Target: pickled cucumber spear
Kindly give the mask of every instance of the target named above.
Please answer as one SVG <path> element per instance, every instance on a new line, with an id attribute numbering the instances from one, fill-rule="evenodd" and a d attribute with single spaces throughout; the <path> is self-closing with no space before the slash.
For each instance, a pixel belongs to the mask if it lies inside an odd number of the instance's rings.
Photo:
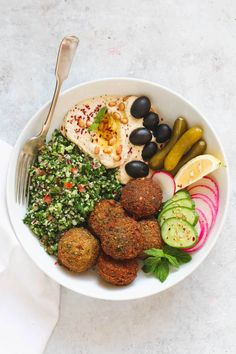
<path id="1" fill-rule="evenodd" d="M 189 129 L 179 138 L 179 139 L 172 148 L 166 157 L 164 161 L 164 167 L 166 171 L 170 171 L 174 169 L 177 165 L 181 159 L 190 149 L 195 143 L 201 139 L 203 132 L 203 130 L 199 127 L 193 127 Z"/>
<path id="2" fill-rule="evenodd" d="M 187 129 L 187 123 L 185 119 L 181 117 L 180 117 L 175 120 L 175 122 L 173 128 L 172 135 L 168 143 L 164 148 L 159 151 L 150 159 L 149 163 L 149 167 L 154 170 L 158 170 L 162 169 L 164 165 L 164 161 L 166 157 L 172 148 L 176 143 L 180 137 L 184 134 Z"/>
<path id="3" fill-rule="evenodd" d="M 173 176 L 175 176 L 181 167 L 185 165 L 187 162 L 196 157 L 203 154 L 206 150 L 207 146 L 206 142 L 204 140 L 200 140 L 192 146 L 192 147 L 183 157 L 177 165 L 173 170 L 169 171 Z"/>

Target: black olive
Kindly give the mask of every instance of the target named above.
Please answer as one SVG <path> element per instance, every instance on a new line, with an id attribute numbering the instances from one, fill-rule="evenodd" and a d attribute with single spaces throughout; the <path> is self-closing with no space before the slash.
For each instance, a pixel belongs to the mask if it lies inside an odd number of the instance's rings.
<path id="1" fill-rule="evenodd" d="M 142 157 L 144 161 L 147 161 L 148 160 L 157 152 L 158 148 L 157 144 L 154 142 L 149 142 L 147 143 L 146 143 L 142 151 Z"/>
<path id="2" fill-rule="evenodd" d="M 148 165 L 143 162 L 138 160 L 134 160 L 134 161 L 129 162 L 125 165 L 125 169 L 128 175 L 133 178 L 137 178 L 146 177 L 149 173 L 149 169 Z"/>
<path id="3" fill-rule="evenodd" d="M 159 118 L 158 114 L 157 114 L 154 112 L 150 112 L 146 115 L 145 116 L 143 122 L 144 127 L 146 127 L 148 129 L 152 130 L 156 128 L 158 126 L 159 122 Z"/>
<path id="4" fill-rule="evenodd" d="M 156 140 L 158 143 L 162 143 L 165 142 L 170 139 L 172 131 L 168 124 L 160 124 L 157 128 L 155 132 Z"/>
<path id="5" fill-rule="evenodd" d="M 131 115 L 136 118 L 141 118 L 145 116 L 150 110 L 151 106 L 151 103 L 148 97 L 144 96 L 140 96 L 134 101 L 131 107 Z"/>
<path id="6" fill-rule="evenodd" d="M 155 138 L 157 137 L 157 130 L 158 126 L 156 126 L 152 129 L 152 133 Z"/>
<path id="7" fill-rule="evenodd" d="M 152 135 L 150 131 L 148 129 L 144 128 L 140 127 L 142 128 L 138 128 L 132 131 L 129 137 L 131 143 L 135 145 L 139 145 L 140 146 L 145 144 L 150 141 L 151 141 L 152 137 Z"/>

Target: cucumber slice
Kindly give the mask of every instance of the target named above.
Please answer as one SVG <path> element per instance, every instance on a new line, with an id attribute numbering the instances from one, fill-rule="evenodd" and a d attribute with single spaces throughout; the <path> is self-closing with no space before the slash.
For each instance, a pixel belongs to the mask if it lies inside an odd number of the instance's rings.
<path id="1" fill-rule="evenodd" d="M 184 190 L 177 192 L 174 196 L 165 203 L 164 206 L 165 207 L 171 203 L 175 201 L 176 201 L 184 199 L 190 199 L 190 195 L 188 191 Z"/>
<path id="2" fill-rule="evenodd" d="M 189 248 L 194 246 L 198 240 L 198 234 L 194 227 L 187 222 L 187 221 L 176 218 L 171 218 L 166 220 L 163 224 L 161 228 L 162 237 L 165 243 L 170 246 L 172 247 L 179 248 Z"/>
<path id="3" fill-rule="evenodd" d="M 160 224 L 161 227 L 165 221 L 166 220 L 170 218 L 176 218 L 184 220 L 188 222 L 193 226 L 194 226 L 197 224 L 198 220 L 198 213 L 194 210 L 189 208 L 183 207 L 174 207 L 176 208 L 172 208 L 165 210 L 164 208 L 163 212 L 161 212 L 158 218 L 158 220 Z"/>
<path id="4" fill-rule="evenodd" d="M 178 207 L 186 207 L 192 209 L 196 208 L 195 207 L 195 203 L 192 200 L 188 198 L 189 199 L 184 199 L 178 200 L 168 204 L 167 206 L 163 206 L 165 207 L 161 210 L 164 211 L 165 209 L 165 211 L 171 208 Z"/>

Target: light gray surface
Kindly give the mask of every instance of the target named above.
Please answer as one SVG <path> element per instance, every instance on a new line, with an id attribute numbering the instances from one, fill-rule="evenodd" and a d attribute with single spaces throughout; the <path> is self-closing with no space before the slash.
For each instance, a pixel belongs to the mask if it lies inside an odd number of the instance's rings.
<path id="1" fill-rule="evenodd" d="M 65 34 L 77 34 L 81 40 L 80 48 L 65 88 L 87 80 L 112 76 L 128 76 L 149 79 L 169 87 L 183 95 L 197 106 L 214 126 L 226 150 L 233 182 L 236 178 L 236 133 L 236 0 L 164 0 L 121 0 L 117 1 L 95 0 L 40 0 L 0 0 L 0 32 L 1 40 L 0 63 L 0 105 L 1 119 L 0 138 L 13 144 L 22 128 L 35 111 L 51 97 L 54 84 L 53 70 L 58 43 Z M 233 185 L 230 212 L 219 240 L 207 259 L 194 273 L 180 284 L 160 295 L 137 301 L 121 303 L 112 303 L 85 298 L 62 288 L 60 319 L 46 350 L 46 354 L 80 353 L 85 354 L 109 353 L 146 354 L 154 353 L 169 354 L 211 354 L 236 353 L 236 284 L 235 280 L 236 266 L 236 189 Z"/>

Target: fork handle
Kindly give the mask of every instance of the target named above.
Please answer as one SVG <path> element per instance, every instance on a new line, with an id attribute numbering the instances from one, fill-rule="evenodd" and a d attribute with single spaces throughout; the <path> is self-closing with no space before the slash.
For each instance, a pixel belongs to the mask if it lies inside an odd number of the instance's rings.
<path id="1" fill-rule="evenodd" d="M 39 135 L 40 136 L 45 139 L 52 121 L 53 116 L 58 99 L 63 81 L 67 79 L 71 66 L 79 41 L 79 39 L 75 36 L 66 36 L 62 41 L 59 48 L 57 59 L 55 72 L 56 80 L 56 84 L 52 100 L 47 117 L 44 123 L 41 131 Z"/>

